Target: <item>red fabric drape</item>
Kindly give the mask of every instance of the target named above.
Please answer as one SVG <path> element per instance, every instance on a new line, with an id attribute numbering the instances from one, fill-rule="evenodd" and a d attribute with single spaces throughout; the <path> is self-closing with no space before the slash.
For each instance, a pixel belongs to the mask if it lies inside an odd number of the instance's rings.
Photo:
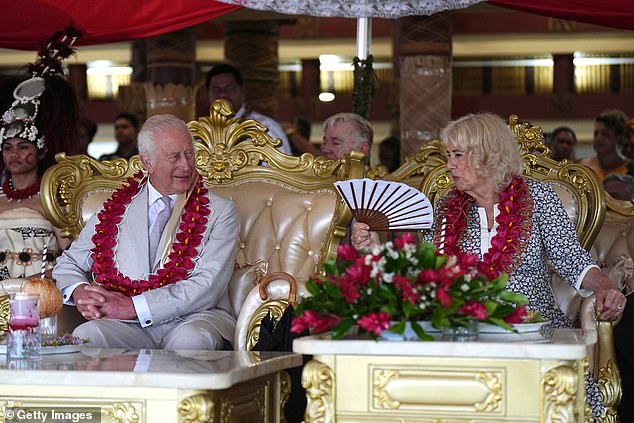
<path id="1" fill-rule="evenodd" d="M 49 39 L 52 34 L 71 24 L 84 33 L 77 45 L 86 45 L 116 42 L 148 37 L 188 27 L 241 8 L 210 0 L 85 0 L 11 0 L 6 2 L 0 27 L 0 47 L 33 50 L 38 48 L 40 43 Z"/>
<path id="2" fill-rule="evenodd" d="M 609 27 L 627 29 L 631 30 L 634 29 L 634 0 L 518 0 L 489 0 L 488 2 L 496 5 L 547 16 L 600 25 Z"/>

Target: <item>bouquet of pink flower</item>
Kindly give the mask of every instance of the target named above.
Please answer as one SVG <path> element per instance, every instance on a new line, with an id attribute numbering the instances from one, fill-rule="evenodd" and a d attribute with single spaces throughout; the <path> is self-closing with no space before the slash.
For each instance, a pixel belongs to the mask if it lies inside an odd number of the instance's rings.
<path id="1" fill-rule="evenodd" d="M 432 243 L 415 244 L 412 234 L 405 234 L 393 243 L 389 242 L 371 251 L 358 251 L 350 245 L 339 246 L 338 253 L 343 265 L 339 265 L 333 260 L 324 265 L 325 274 L 307 282 L 306 287 L 311 296 L 304 299 L 298 304 L 291 330 L 297 334 L 308 328 L 317 333 L 331 330 L 334 338 L 344 336 L 354 324 L 375 339 L 385 329 L 402 335 L 408 321 L 420 340 L 432 339 L 417 322 L 428 320 L 435 329 L 465 327 L 478 320 L 513 330 L 511 324 L 522 322 L 526 314 L 526 296 L 505 289 L 509 276 L 490 270 L 473 255 L 448 256 L 438 253 Z"/>

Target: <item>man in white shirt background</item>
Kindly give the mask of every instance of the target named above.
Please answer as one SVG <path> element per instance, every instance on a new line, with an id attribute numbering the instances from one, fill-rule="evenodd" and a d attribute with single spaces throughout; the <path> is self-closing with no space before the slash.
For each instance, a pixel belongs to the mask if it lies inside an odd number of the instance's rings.
<path id="1" fill-rule="evenodd" d="M 219 99 L 224 99 L 230 103 L 235 113 L 236 118 L 256 120 L 268 128 L 268 132 L 271 137 L 275 139 L 281 139 L 282 143 L 278 149 L 288 155 L 292 155 L 291 147 L 289 142 L 282 127 L 272 118 L 252 110 L 244 101 L 245 96 L 242 75 L 239 69 L 228 64 L 218 64 L 211 69 L 207 74 L 206 79 L 209 101 L 212 102 Z"/>

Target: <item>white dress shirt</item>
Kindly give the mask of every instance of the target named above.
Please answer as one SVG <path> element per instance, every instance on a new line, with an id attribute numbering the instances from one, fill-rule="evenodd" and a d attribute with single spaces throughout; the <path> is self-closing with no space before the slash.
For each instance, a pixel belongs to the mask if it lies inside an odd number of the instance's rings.
<path id="1" fill-rule="evenodd" d="M 287 138 L 285 133 L 277 121 L 270 117 L 252 110 L 246 113 L 247 109 L 243 104 L 235 115 L 236 118 L 249 119 L 255 120 L 266 126 L 268 128 L 268 132 L 271 137 L 275 139 L 281 139 L 282 143 L 277 149 L 288 155 L 292 155 L 291 145 Z"/>
<path id="2" fill-rule="evenodd" d="M 163 195 L 154 188 L 152 184 L 148 180 L 148 235 L 156 221 L 158 215 L 165 205 L 160 199 Z M 139 322 L 143 328 L 149 326 L 153 323 L 147 301 L 143 293 L 132 297 L 133 303 Z M 72 294 L 75 288 L 86 282 L 79 282 L 65 287 L 62 292 L 64 304 L 73 305 L 75 304 L 72 298 Z M 177 193 L 169 196 L 172 208 L 176 199 Z"/>

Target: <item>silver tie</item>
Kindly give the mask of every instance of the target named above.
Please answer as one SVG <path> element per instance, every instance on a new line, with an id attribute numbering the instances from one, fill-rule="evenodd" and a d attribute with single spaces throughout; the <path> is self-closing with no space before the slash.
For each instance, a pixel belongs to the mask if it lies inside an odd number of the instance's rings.
<path id="1" fill-rule="evenodd" d="M 152 270 L 162 233 L 171 214 L 171 201 L 169 196 L 164 196 L 159 199 L 164 203 L 164 207 L 158 214 L 149 236 L 149 260 L 150 270 Z"/>

